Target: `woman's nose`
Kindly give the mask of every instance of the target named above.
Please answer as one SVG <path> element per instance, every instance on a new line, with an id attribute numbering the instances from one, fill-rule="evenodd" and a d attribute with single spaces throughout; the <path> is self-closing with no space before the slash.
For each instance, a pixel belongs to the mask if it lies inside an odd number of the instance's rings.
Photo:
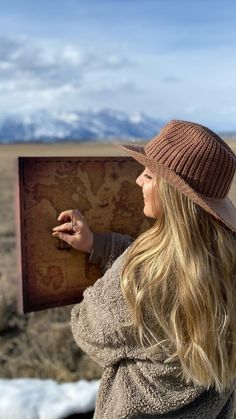
<path id="1" fill-rule="evenodd" d="M 142 187 L 142 175 L 139 175 L 136 180 L 136 184 L 141 187 Z"/>

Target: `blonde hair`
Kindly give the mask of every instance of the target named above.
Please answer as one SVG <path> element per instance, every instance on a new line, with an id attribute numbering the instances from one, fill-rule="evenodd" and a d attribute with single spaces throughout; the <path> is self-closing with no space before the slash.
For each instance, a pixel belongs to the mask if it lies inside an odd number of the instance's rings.
<path id="1" fill-rule="evenodd" d="M 161 346 L 172 348 L 168 361 L 179 359 L 181 365 L 182 377 L 187 381 L 208 388 L 212 386 L 220 392 L 231 386 L 236 376 L 236 274 L 236 235 L 191 200 L 159 177 L 154 182 L 154 193 L 158 195 L 163 211 L 151 228 L 136 239 L 128 251 L 126 262 L 123 268 L 121 280 L 122 291 L 130 307 L 134 329 L 139 342 L 143 347 L 152 349 L 153 353 L 158 352 Z"/>

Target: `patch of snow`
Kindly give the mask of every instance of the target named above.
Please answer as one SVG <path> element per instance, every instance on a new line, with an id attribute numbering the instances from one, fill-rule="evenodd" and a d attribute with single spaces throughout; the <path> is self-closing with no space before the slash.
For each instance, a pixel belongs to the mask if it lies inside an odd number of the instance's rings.
<path id="1" fill-rule="evenodd" d="M 76 382 L 66 383 L 58 383 L 53 380 L 46 380 L 18 378 L 20 379 L 0 379 L 0 393 L 3 397 L 0 397 L 0 419 L 62 419 L 70 415 L 77 413 L 83 413 L 95 410 L 95 404 L 96 396 L 99 384 L 99 380 L 94 380 L 89 382 L 84 380 L 80 380 Z"/>
<path id="2" fill-rule="evenodd" d="M 129 116 L 131 117 L 129 118 L 132 123 L 137 124 L 142 122 L 143 120 L 142 114 L 140 113 L 135 113 Z"/>
<path id="3" fill-rule="evenodd" d="M 67 123 L 74 123 L 79 121 L 80 119 L 79 115 L 75 113 L 64 112 L 59 114 L 59 119 L 64 122 Z"/>

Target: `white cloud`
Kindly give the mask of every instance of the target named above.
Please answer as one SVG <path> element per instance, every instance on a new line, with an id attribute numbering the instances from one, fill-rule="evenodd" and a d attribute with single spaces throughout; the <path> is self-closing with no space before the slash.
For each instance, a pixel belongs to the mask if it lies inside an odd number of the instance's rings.
<path id="1" fill-rule="evenodd" d="M 83 64 L 83 60 L 82 53 L 79 49 L 72 45 L 66 45 L 62 51 L 62 55 L 61 55 L 64 61 L 71 65 L 75 65 L 75 66 Z"/>
<path id="2" fill-rule="evenodd" d="M 21 108 L 21 111 L 51 106 L 51 110 L 61 106 L 67 101 L 65 108 L 75 105 L 79 98 L 82 89 L 84 94 L 96 91 L 116 90 L 118 86 L 124 86 L 124 79 L 119 80 L 119 73 L 124 68 L 130 65 L 129 59 L 118 54 L 110 53 L 86 53 L 76 44 L 64 44 L 48 43 L 41 41 L 36 41 L 24 36 L 15 38 L 0 37 L 0 107 L 1 111 L 6 112 L 14 106 Z M 91 83 L 92 78 L 96 83 Z M 128 79 L 127 86 L 131 82 Z"/>

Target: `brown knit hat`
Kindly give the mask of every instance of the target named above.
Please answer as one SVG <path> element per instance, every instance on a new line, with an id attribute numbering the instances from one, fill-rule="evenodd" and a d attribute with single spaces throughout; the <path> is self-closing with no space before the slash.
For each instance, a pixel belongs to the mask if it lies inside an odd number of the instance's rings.
<path id="1" fill-rule="evenodd" d="M 171 120 L 145 147 L 130 145 L 123 145 L 123 148 L 135 159 L 155 173 L 159 175 L 189 198 L 226 225 L 232 231 L 236 232 L 236 209 L 231 200 L 227 197 L 236 169 L 236 156 L 230 147 L 216 134 L 206 127 L 195 123 L 179 120 Z"/>

